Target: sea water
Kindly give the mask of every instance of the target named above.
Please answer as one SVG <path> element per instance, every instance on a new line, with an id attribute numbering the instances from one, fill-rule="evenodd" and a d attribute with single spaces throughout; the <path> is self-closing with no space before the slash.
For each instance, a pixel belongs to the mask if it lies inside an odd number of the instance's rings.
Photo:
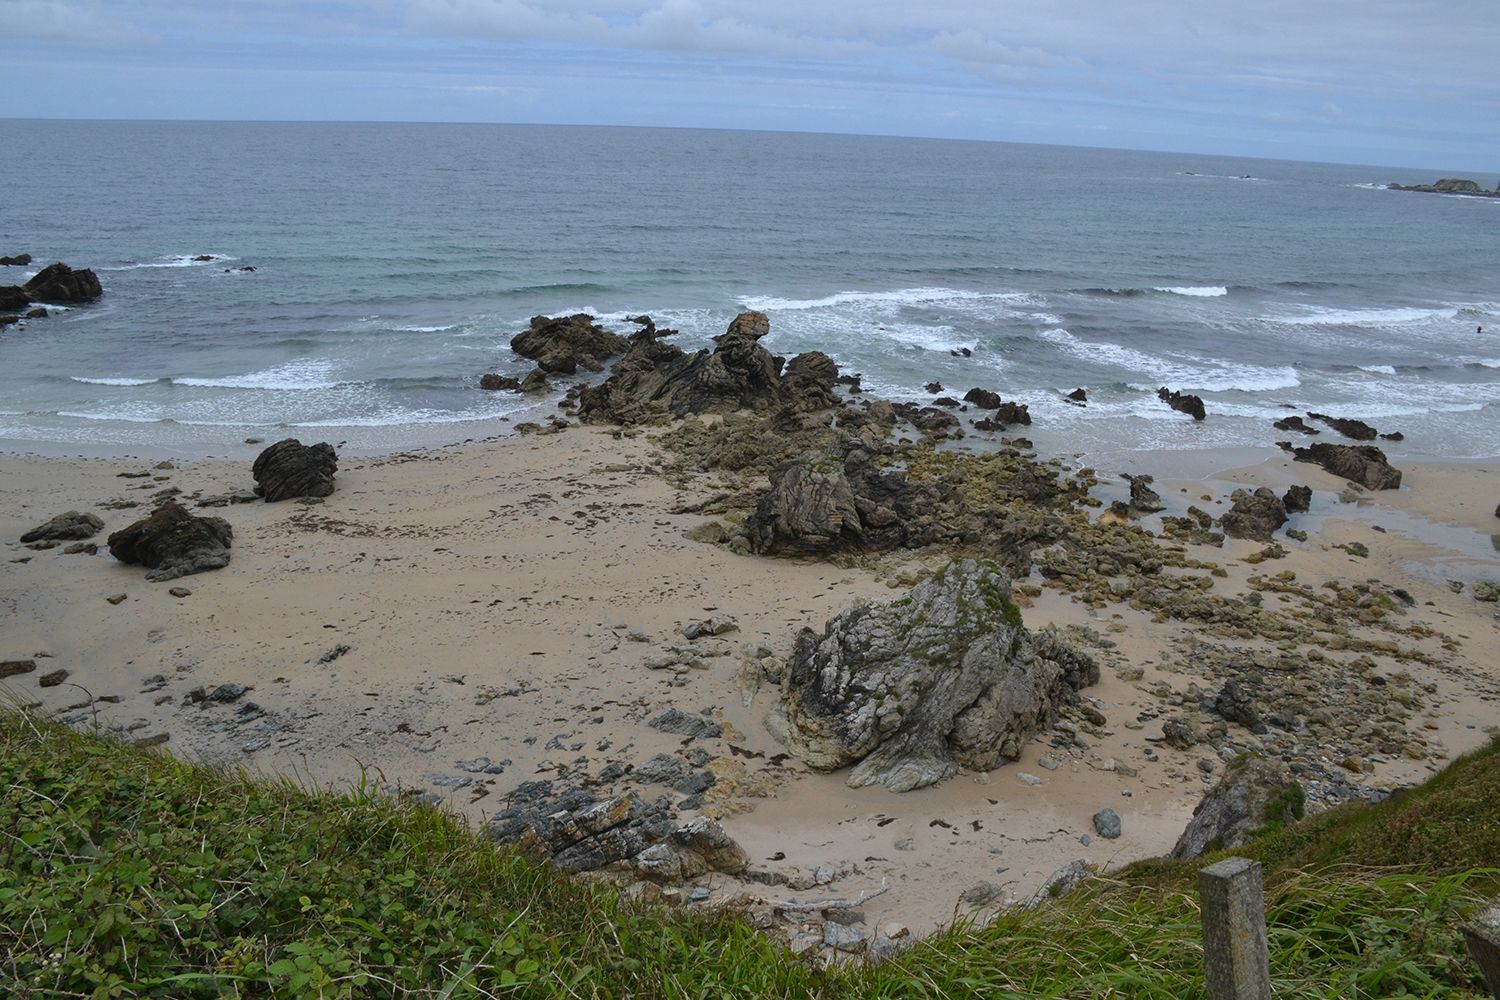
<path id="1" fill-rule="evenodd" d="M 1429 182 L 1443 172 L 997 143 L 782 133 L 492 125 L 0 121 L 0 144 L 18 153 L 0 198 L 0 254 L 33 253 L 32 266 L 0 268 L 0 284 L 16 284 L 53 259 L 97 271 L 105 297 L 0 333 L 0 448 L 122 452 L 149 447 L 187 455 L 221 453 L 247 436 L 327 440 L 360 450 L 434 445 L 493 434 L 556 405 L 478 389 L 479 375 L 530 370 L 507 346 L 533 315 L 590 312 L 627 333 L 626 315 L 648 312 L 687 349 L 708 345 L 739 310 L 763 309 L 772 321 L 766 346 L 781 355 L 823 349 L 878 395 L 920 401 L 933 380 L 957 396 L 978 385 L 1030 405 L 1036 435 L 1080 452 L 1270 446 L 1277 417 L 1310 409 L 1363 419 L 1407 437 L 1392 453 L 1464 458 L 1500 453 L 1500 200 L 1390 192 L 1385 182 Z M 1155 398 L 1159 385 L 1204 396 L 1210 418 L 1198 425 Z M 1089 393 L 1085 408 L 1061 399 L 1079 386 Z"/>

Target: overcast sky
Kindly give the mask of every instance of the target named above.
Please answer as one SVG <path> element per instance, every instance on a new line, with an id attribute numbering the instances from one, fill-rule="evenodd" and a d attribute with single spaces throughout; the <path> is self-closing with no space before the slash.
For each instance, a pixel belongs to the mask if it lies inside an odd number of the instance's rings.
<path id="1" fill-rule="evenodd" d="M 0 0 L 0 117 L 479 121 L 714 127 L 933 136 L 1233 154 L 1469 171 L 1493 186 L 1500 162 L 1500 6 L 1490 0 L 853 0 Z"/>

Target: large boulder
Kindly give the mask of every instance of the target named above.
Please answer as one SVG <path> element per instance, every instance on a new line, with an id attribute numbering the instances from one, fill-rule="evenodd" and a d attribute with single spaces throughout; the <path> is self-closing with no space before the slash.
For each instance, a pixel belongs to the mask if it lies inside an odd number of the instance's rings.
<path id="1" fill-rule="evenodd" d="M 1283 500 L 1267 487 L 1259 487 L 1252 493 L 1237 489 L 1233 495 L 1233 507 L 1222 516 L 1222 528 L 1227 536 L 1265 542 L 1271 540 L 1273 535 L 1288 519 L 1287 509 Z"/>
<path id="2" fill-rule="evenodd" d="M 580 367 L 593 372 L 601 371 L 606 360 L 629 349 L 630 340 L 599 325 L 591 315 L 581 313 L 559 318 L 540 316 L 532 317 L 529 329 L 513 337 L 510 343 L 511 349 L 524 357 L 535 360 L 543 371 L 556 374 L 574 374 Z"/>
<path id="3" fill-rule="evenodd" d="M 794 409 L 809 412 L 837 407 L 841 402 L 832 389 L 839 379 L 839 369 L 836 362 L 822 352 L 813 351 L 800 354 L 791 359 L 781 376 L 782 386 Z"/>
<path id="4" fill-rule="evenodd" d="M 1024 628 L 1005 573 L 991 562 L 957 561 L 915 588 L 908 597 L 886 605 L 858 604 L 828 622 L 823 634 L 805 633 L 798 641 L 788 669 L 781 703 L 767 722 L 774 735 L 811 766 L 822 771 L 854 766 L 847 780 L 851 787 L 879 784 L 898 792 L 923 787 L 951 775 L 959 766 L 986 771 L 1005 759 L 1017 759 L 1026 741 L 1054 722 L 1060 706 L 1077 702 L 1077 690 L 1100 679 L 1097 664 L 1050 629 L 1034 633 Z"/>
<path id="5" fill-rule="evenodd" d="M 1385 454 L 1378 448 L 1368 445 L 1344 445 L 1318 442 L 1306 448 L 1291 449 L 1295 460 L 1316 464 L 1333 474 L 1357 483 L 1369 489 L 1378 490 L 1400 488 L 1402 473 L 1388 464 Z"/>
<path id="6" fill-rule="evenodd" d="M 980 409 L 998 409 L 1003 401 L 999 394 L 993 391 L 976 387 L 970 389 L 963 397 L 964 401 L 972 403 Z"/>
<path id="7" fill-rule="evenodd" d="M 275 443 L 262 451 L 252 466 L 252 474 L 256 483 L 255 492 L 268 502 L 301 497 L 327 497 L 335 491 L 334 476 L 337 469 L 337 455 L 333 446 L 325 442 L 305 447 L 298 439 L 290 438 Z"/>
<path id="8" fill-rule="evenodd" d="M 233 533 L 230 525 L 221 518 L 193 516 L 174 501 L 168 500 L 148 516 L 109 536 L 108 545 L 112 556 L 125 563 L 148 566 L 147 581 L 162 581 L 219 568 L 228 564 Z"/>
<path id="9" fill-rule="evenodd" d="M 50 265 L 39 272 L 21 288 L 32 300 L 53 303 L 77 303 L 93 301 L 102 295 L 102 287 L 93 270 L 83 269 L 75 271 L 67 265 L 59 262 Z"/>
<path id="10" fill-rule="evenodd" d="M 49 541 L 80 540 L 92 537 L 103 529 L 103 521 L 94 514 L 72 510 L 55 517 L 22 535 L 19 541 L 26 543 Z"/>
<path id="11" fill-rule="evenodd" d="M 841 466 L 819 466 L 803 461 L 781 463 L 771 474 L 771 488 L 761 499 L 746 528 L 752 544 L 758 551 L 788 550 L 811 553 L 826 552 L 862 546 L 863 526 L 852 488 Z"/>
<path id="12" fill-rule="evenodd" d="M 1187 394 L 1161 387 L 1158 391 L 1158 397 L 1173 409 L 1191 415 L 1197 422 L 1206 419 L 1206 411 L 1201 397 L 1194 395 Z"/>
<path id="13" fill-rule="evenodd" d="M 1223 777 L 1204 797 L 1195 809 L 1192 819 L 1169 855 L 1177 859 L 1194 859 L 1207 852 L 1239 846 L 1262 832 L 1291 823 L 1303 816 L 1305 799 L 1303 790 L 1287 766 L 1281 761 L 1247 756 L 1230 765 Z"/>

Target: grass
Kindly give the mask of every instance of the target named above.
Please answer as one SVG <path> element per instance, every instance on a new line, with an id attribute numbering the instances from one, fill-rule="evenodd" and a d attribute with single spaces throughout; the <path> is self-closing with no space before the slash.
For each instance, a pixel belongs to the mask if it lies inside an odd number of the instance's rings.
<path id="1" fill-rule="evenodd" d="M 0 712 L 0 993 L 8 997 L 591 997 L 734 998 L 1081 997 L 1202 998 L 1204 990 L 1194 878 L 1199 863 L 1151 862 L 1126 869 L 1040 909 L 1008 911 L 986 927 L 957 926 L 880 965 L 816 972 L 734 917 L 629 903 L 607 888 L 565 878 L 514 853 L 499 851 L 448 815 L 363 788 L 336 794 L 184 763 L 11 712 Z M 1482 983 L 1464 957 L 1457 926 L 1500 882 L 1493 865 L 1500 845 L 1500 754 L 1493 745 L 1392 803 L 1335 810 L 1268 834 L 1240 851 L 1266 863 L 1269 935 L 1277 997 L 1482 997 Z"/>

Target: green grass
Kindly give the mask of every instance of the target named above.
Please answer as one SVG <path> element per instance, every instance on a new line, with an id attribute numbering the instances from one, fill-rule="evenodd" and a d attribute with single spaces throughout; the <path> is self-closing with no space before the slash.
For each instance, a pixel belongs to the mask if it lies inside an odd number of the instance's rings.
<path id="1" fill-rule="evenodd" d="M 9 997 L 769 997 L 1080 997 L 1201 998 L 1204 992 L 1194 876 L 1201 863 L 1153 862 L 1129 868 L 1038 910 L 1008 912 L 986 927 L 958 926 L 883 964 L 819 974 L 732 917 L 627 903 L 608 889 L 565 878 L 479 838 L 450 816 L 364 788 L 337 794 L 191 765 L 9 712 L 0 712 L 0 994 Z M 1482 997 L 1481 984 L 1464 957 L 1457 929 L 1464 916 L 1500 884 L 1493 866 L 1500 843 L 1500 753 L 1491 746 L 1393 803 L 1337 810 L 1276 831 L 1238 851 L 1264 861 L 1276 997 Z"/>

